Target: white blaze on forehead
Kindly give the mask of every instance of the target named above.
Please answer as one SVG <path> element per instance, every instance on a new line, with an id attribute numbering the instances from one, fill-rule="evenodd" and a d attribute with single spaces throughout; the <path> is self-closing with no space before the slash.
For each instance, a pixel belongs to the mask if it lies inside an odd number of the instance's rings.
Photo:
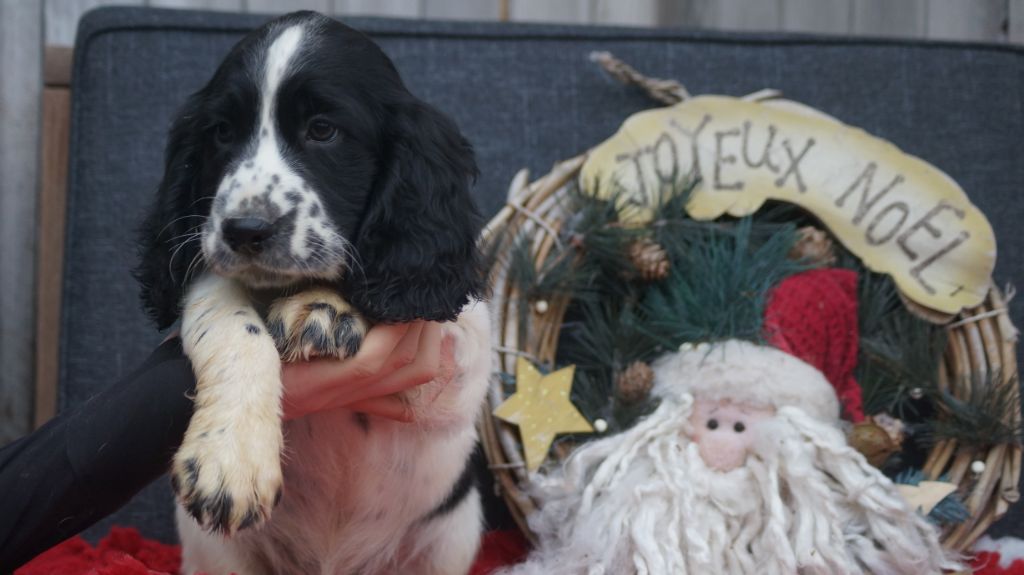
<path id="1" fill-rule="evenodd" d="M 285 190 L 293 185 L 300 188 L 303 183 L 284 158 L 275 120 L 277 106 L 277 95 L 289 64 L 299 47 L 303 34 L 301 26 L 295 25 L 279 34 L 269 47 L 265 58 L 263 83 L 261 91 L 259 128 L 256 133 L 257 147 L 255 154 L 245 162 L 239 172 L 243 186 L 247 186 L 251 195 L 265 193 L 267 184 L 273 187 L 269 199 L 286 212 L 288 207 L 284 197 Z"/>
<path id="2" fill-rule="evenodd" d="M 277 92 L 289 63 L 299 48 L 303 35 L 303 30 L 301 26 L 295 24 L 279 34 L 268 49 L 265 63 L 261 107 L 261 128 L 268 128 L 273 135 L 272 113 Z"/>
<path id="3" fill-rule="evenodd" d="M 259 217 L 293 217 L 294 226 L 291 231 L 290 248 L 293 256 L 303 259 L 311 256 L 310 242 L 331 244 L 336 235 L 316 194 L 283 156 L 283 140 L 277 128 L 277 111 L 282 104 L 279 100 L 279 91 L 289 71 L 295 69 L 297 56 L 305 36 L 302 25 L 293 25 L 277 35 L 266 50 L 260 89 L 259 120 L 254 136 L 256 143 L 255 151 L 241 161 L 237 169 L 222 180 L 217 193 L 224 197 L 224 217 L 254 216 Z M 215 217 L 214 225 L 219 227 L 219 218 Z"/>
<path id="4" fill-rule="evenodd" d="M 303 35 L 303 27 L 296 25 L 288 28 L 279 34 L 267 49 L 264 62 L 259 109 L 259 123 L 254 135 L 256 142 L 256 150 L 252 155 L 244 158 L 233 174 L 228 174 L 221 183 L 218 194 L 226 193 L 225 212 L 229 216 L 246 214 L 254 200 L 265 198 L 283 215 L 291 208 L 285 195 L 288 190 L 295 189 L 301 193 L 304 183 L 284 158 L 278 133 L 274 120 L 277 106 L 277 95 L 289 65 L 299 48 Z"/>

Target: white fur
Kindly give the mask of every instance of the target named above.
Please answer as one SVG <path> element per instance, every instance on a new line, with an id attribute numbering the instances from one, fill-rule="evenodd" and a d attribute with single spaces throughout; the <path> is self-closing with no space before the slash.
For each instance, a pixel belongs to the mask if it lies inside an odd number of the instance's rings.
<path id="1" fill-rule="evenodd" d="M 197 380 L 194 411 L 182 443 L 174 458 L 171 472 L 182 490 L 178 494 L 187 501 L 210 499 L 224 491 L 233 497 L 230 524 L 237 526 L 250 511 L 264 517 L 270 512 L 281 483 L 280 453 L 282 445 L 280 397 L 281 393 L 280 362 L 276 348 L 262 321 L 251 305 L 246 291 L 237 281 L 207 273 L 192 285 L 186 297 L 182 315 L 182 338 L 184 351 L 191 361 Z M 213 520 L 204 513 L 203 521 L 209 524 Z"/>
<path id="2" fill-rule="evenodd" d="M 267 525 L 257 531 L 244 531 L 229 539 L 206 533 L 179 507 L 178 523 L 183 549 L 183 573 L 190 575 L 197 571 L 218 575 L 234 572 L 247 575 L 274 574 L 329 575 L 355 573 L 370 575 L 399 573 L 453 575 L 466 572 L 478 547 L 481 517 L 479 498 L 474 491 L 456 510 L 431 521 L 421 521 L 444 500 L 465 466 L 476 442 L 475 422 L 485 391 L 491 367 L 488 312 L 484 303 L 470 304 L 455 323 L 444 326 L 445 334 L 454 338 L 458 376 L 446 386 L 434 381 L 414 390 L 409 399 L 415 413 L 415 423 L 401 423 L 370 416 L 368 433 L 363 432 L 347 410 L 320 413 L 286 424 L 285 495 Z"/>

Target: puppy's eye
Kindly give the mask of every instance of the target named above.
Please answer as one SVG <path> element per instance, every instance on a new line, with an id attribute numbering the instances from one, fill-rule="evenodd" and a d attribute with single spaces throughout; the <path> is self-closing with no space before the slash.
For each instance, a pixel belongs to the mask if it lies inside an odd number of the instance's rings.
<path id="1" fill-rule="evenodd" d="M 337 135 L 338 131 L 336 127 L 328 121 L 321 119 L 315 119 L 309 125 L 307 131 L 307 139 L 318 142 L 327 142 L 333 140 Z"/>
<path id="2" fill-rule="evenodd" d="M 709 420 L 708 420 L 706 425 L 708 429 L 713 430 L 717 429 L 719 426 L 719 422 L 715 419 L 711 419 Z"/>
<path id="3" fill-rule="evenodd" d="M 232 143 L 235 137 L 234 128 L 227 122 L 219 122 L 214 129 L 214 136 L 217 142 L 222 145 L 227 145 Z"/>
<path id="4" fill-rule="evenodd" d="M 742 433 L 744 432 L 746 428 L 744 423 L 742 422 L 737 422 L 734 426 L 734 431 L 737 433 Z"/>

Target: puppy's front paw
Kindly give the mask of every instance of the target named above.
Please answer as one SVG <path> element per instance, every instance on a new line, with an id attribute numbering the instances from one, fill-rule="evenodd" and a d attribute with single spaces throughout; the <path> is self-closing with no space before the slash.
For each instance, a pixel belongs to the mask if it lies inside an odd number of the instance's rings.
<path id="1" fill-rule="evenodd" d="M 282 358 L 288 362 L 319 357 L 332 357 L 343 359 L 354 356 L 360 347 L 368 327 L 367 322 L 346 302 L 335 292 L 325 289 L 313 289 L 274 302 L 269 312 L 268 325 Z"/>
<path id="2" fill-rule="evenodd" d="M 263 426 L 249 425 L 217 428 L 197 423 L 194 417 L 183 442 L 174 458 L 171 473 L 172 486 L 183 506 L 204 529 L 229 535 L 246 528 L 259 525 L 268 519 L 273 508 L 281 498 L 282 478 L 280 455 L 283 441 L 279 422 L 272 421 Z"/>

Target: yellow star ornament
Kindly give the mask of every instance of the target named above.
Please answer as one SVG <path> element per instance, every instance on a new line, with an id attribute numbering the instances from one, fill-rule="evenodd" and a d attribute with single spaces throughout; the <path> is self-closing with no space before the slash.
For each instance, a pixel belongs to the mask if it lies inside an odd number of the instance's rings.
<path id="1" fill-rule="evenodd" d="M 543 462 L 556 435 L 563 433 L 594 432 L 593 427 L 569 400 L 575 366 L 571 366 L 543 376 L 530 362 L 523 358 L 518 358 L 516 366 L 516 392 L 493 411 L 497 418 L 518 425 L 525 454 L 527 469 L 535 472 Z"/>

